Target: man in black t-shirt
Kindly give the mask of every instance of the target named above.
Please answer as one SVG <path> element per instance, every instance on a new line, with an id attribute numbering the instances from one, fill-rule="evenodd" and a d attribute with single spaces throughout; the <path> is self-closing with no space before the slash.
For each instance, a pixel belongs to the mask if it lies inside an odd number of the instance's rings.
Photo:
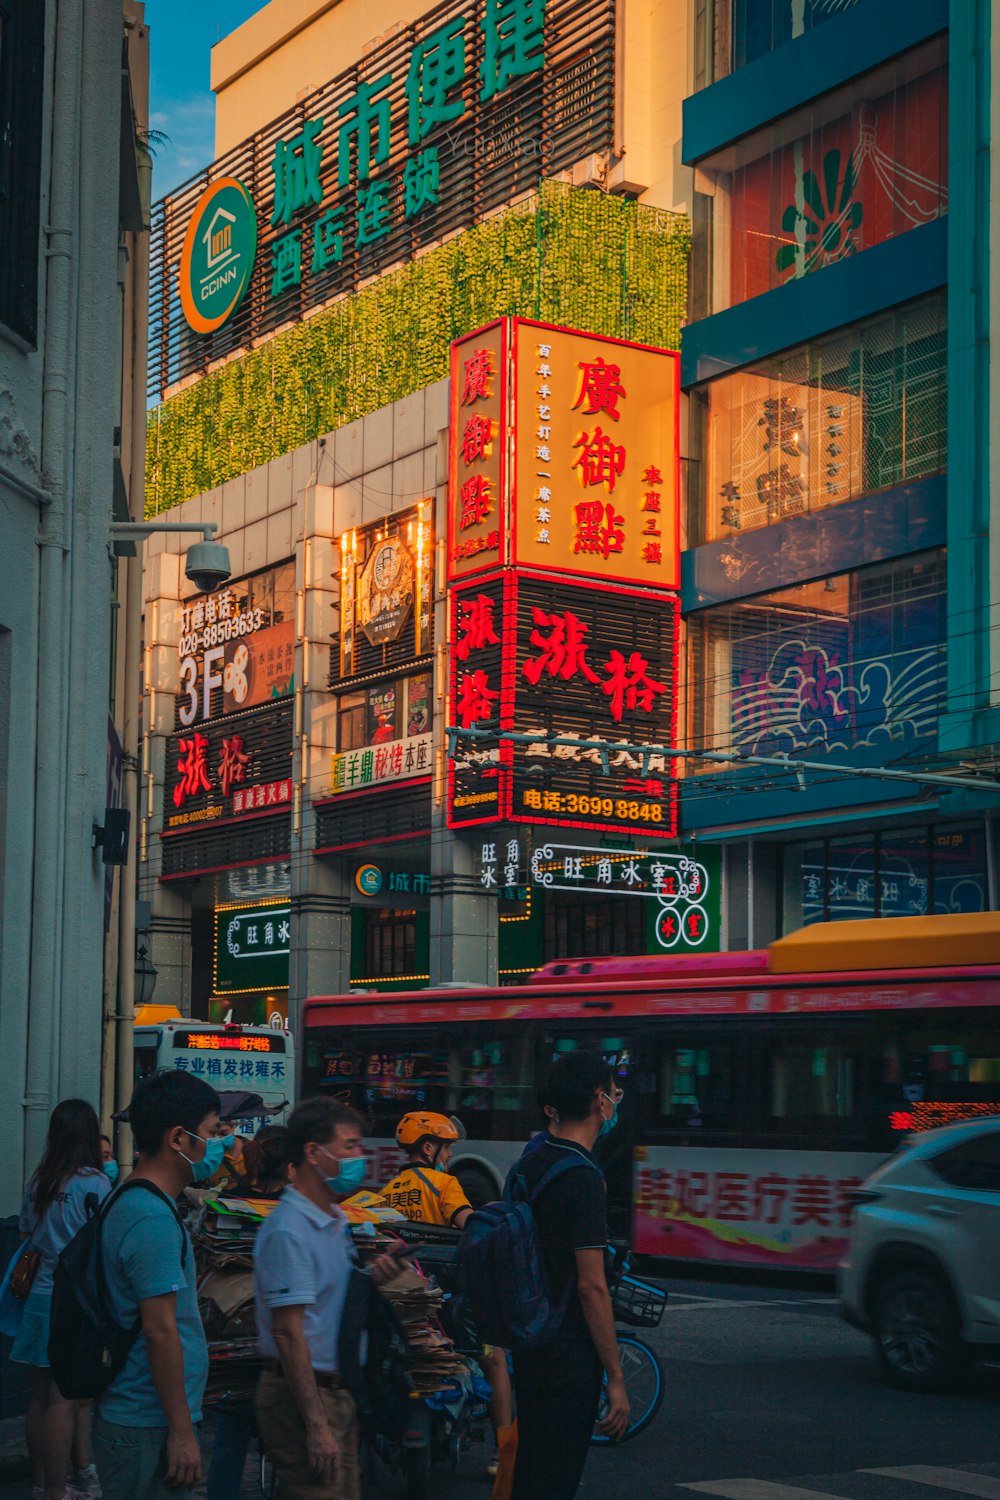
<path id="1" fill-rule="evenodd" d="M 531 1192 L 556 1162 L 576 1157 L 579 1165 L 558 1175 L 532 1204 L 554 1299 L 570 1292 L 565 1316 L 555 1337 L 546 1344 L 514 1356 L 514 1377 L 518 1422 L 518 1445 L 512 1500 L 573 1500 L 580 1483 L 600 1399 L 603 1371 L 607 1372 L 608 1411 L 601 1430 L 616 1439 L 626 1430 L 629 1412 L 605 1270 L 607 1233 L 605 1181 L 592 1151 L 597 1139 L 615 1126 L 620 1097 L 607 1062 L 596 1053 L 582 1051 L 563 1054 L 551 1067 L 545 1094 L 550 1131 L 524 1154 L 518 1168 Z"/>

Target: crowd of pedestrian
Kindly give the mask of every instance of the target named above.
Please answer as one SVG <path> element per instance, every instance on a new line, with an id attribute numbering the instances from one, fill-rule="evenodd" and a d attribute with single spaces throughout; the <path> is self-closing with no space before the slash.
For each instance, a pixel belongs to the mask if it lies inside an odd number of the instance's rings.
<path id="1" fill-rule="evenodd" d="M 253 1425 L 273 1466 L 282 1500 L 359 1500 L 359 1415 L 341 1368 L 341 1324 L 355 1271 L 353 1241 L 340 1202 L 356 1193 L 365 1179 L 364 1120 L 350 1105 L 328 1098 L 311 1099 L 293 1110 L 286 1127 L 268 1127 L 242 1142 L 220 1121 L 221 1099 L 205 1081 L 183 1072 L 164 1072 L 139 1083 L 128 1110 L 137 1160 L 122 1183 L 111 1145 L 86 1101 L 66 1100 L 53 1111 L 44 1155 L 28 1184 L 20 1218 L 22 1241 L 0 1292 L 0 1305 L 22 1302 L 11 1358 L 32 1367 L 32 1398 L 26 1426 L 37 1500 L 183 1500 L 202 1481 L 200 1431 L 209 1361 L 197 1294 L 194 1247 L 180 1206 L 188 1187 L 205 1184 L 279 1198 L 258 1231 L 254 1248 L 254 1296 L 262 1367 L 254 1404 L 221 1417 L 207 1500 L 235 1500 Z M 509 1177 L 504 1200 L 528 1202 L 553 1312 L 543 1342 L 513 1347 L 513 1391 L 506 1350 L 498 1342 L 482 1347 L 480 1362 L 492 1389 L 491 1414 L 498 1442 L 513 1459 L 512 1500 L 573 1500 L 604 1391 L 603 1431 L 613 1439 L 623 1435 L 629 1417 L 608 1288 L 605 1184 L 593 1147 L 615 1125 L 620 1095 L 605 1059 L 583 1051 L 562 1055 L 552 1066 L 543 1094 L 548 1128 L 532 1138 Z M 97 1286 L 117 1335 L 93 1402 L 64 1397 L 50 1369 L 49 1340 L 59 1335 L 58 1257 L 96 1221 Z M 455 1119 L 419 1110 L 403 1117 L 396 1135 L 409 1160 L 382 1192 L 409 1219 L 455 1230 L 464 1243 L 477 1217 L 448 1164 L 462 1127 Z M 365 1269 L 376 1287 L 400 1275 L 400 1259 L 383 1252 Z"/>

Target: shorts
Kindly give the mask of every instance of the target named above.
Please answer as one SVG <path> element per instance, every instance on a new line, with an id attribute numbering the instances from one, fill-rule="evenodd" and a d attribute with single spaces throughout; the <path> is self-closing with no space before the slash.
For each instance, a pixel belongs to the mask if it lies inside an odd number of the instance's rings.
<path id="1" fill-rule="evenodd" d="M 49 1368 L 48 1348 L 52 1299 L 51 1292 L 30 1293 L 25 1303 L 20 1325 L 14 1339 L 10 1354 L 11 1361 L 42 1368 Z"/>
<path id="2" fill-rule="evenodd" d="M 165 1483 L 167 1427 L 131 1427 L 109 1422 L 98 1411 L 93 1422 L 93 1450 L 106 1500 L 193 1500 L 193 1491 L 166 1487 Z"/>
<path id="3" fill-rule="evenodd" d="M 274 1469 L 280 1500 L 360 1500 L 359 1431 L 353 1399 L 347 1390 L 319 1386 L 318 1391 L 328 1422 L 341 1454 L 334 1479 L 328 1483 L 317 1483 L 312 1477 L 306 1452 L 305 1429 L 301 1415 L 283 1375 L 266 1371 L 260 1377 L 256 1393 L 258 1427 L 262 1446 Z"/>

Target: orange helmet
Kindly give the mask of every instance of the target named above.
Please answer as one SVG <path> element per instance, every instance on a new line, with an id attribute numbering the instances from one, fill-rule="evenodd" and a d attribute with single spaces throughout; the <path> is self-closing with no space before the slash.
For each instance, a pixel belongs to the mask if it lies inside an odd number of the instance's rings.
<path id="1" fill-rule="evenodd" d="M 460 1121 L 453 1117 L 447 1117 L 439 1113 L 417 1111 L 408 1113 L 400 1120 L 396 1130 L 396 1139 L 399 1146 L 404 1149 L 411 1149 L 426 1139 L 435 1139 L 447 1143 L 465 1139 L 465 1131 Z"/>

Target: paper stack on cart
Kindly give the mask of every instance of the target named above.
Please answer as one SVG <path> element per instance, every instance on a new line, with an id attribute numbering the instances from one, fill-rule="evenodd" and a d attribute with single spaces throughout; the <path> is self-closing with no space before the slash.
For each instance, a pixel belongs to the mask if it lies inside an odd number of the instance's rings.
<path id="1" fill-rule="evenodd" d="M 413 1359 L 410 1373 L 417 1391 L 435 1391 L 452 1384 L 464 1382 L 468 1377 L 467 1365 L 440 1326 L 439 1315 L 443 1299 L 443 1291 L 432 1281 L 428 1281 L 415 1267 L 408 1267 L 398 1278 L 382 1286 L 382 1291 L 392 1306 L 403 1326 Z"/>

